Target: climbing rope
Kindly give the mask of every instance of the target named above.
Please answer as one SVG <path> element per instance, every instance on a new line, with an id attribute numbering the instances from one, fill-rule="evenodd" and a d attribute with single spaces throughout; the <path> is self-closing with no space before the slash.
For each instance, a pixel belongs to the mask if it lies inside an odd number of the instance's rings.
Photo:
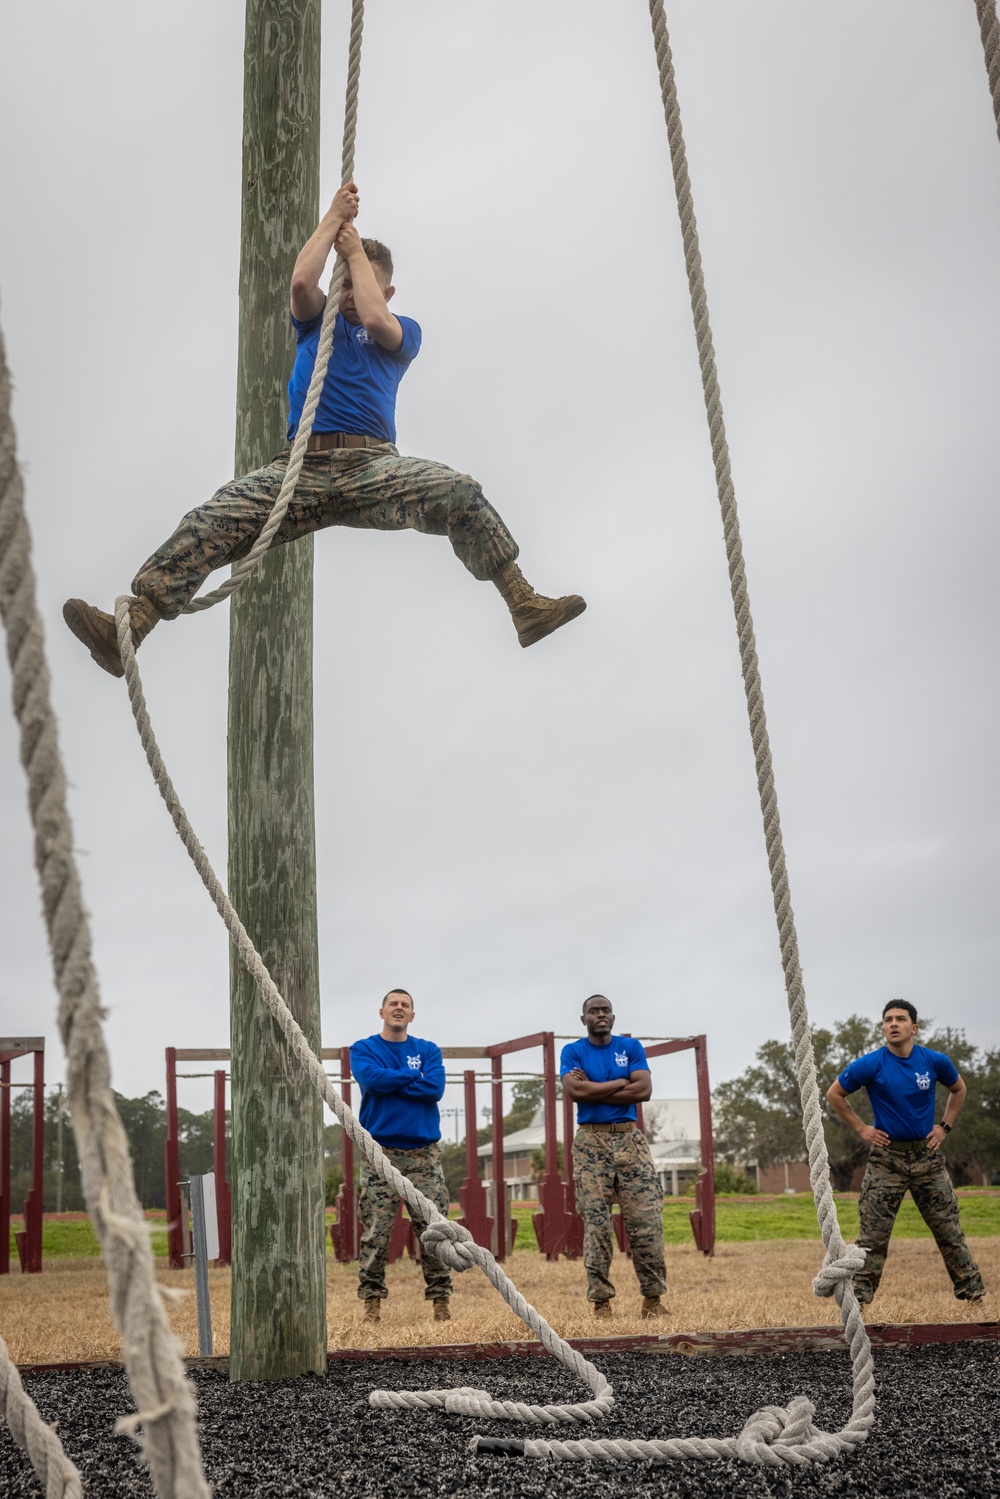
<path id="1" fill-rule="evenodd" d="M 165 1499 L 202 1499 L 209 1494 L 198 1456 L 194 1398 L 154 1280 L 152 1253 L 147 1228 L 134 1188 L 127 1142 L 110 1087 L 110 1063 L 103 1033 L 99 989 L 91 957 L 89 924 L 82 900 L 46 661 L 10 406 L 10 384 L 0 332 L 0 610 L 6 631 L 14 710 L 20 730 L 21 759 L 28 777 L 30 811 L 46 925 L 59 999 L 59 1026 L 67 1057 L 68 1102 L 79 1153 L 84 1194 L 107 1267 L 112 1312 L 123 1341 L 124 1357 L 143 1432 L 143 1445 L 157 1493 Z M 0 1378 L 4 1393 L 4 1415 L 16 1440 L 26 1449 L 50 1499 L 79 1494 L 79 1476 L 29 1400 L 4 1348 L 0 1345 Z"/>
<path id="2" fill-rule="evenodd" d="M 80 1499 L 82 1488 L 79 1471 L 65 1454 L 55 1430 L 44 1422 L 36 1407 L 24 1390 L 18 1369 L 12 1361 L 6 1343 L 0 1337 L 0 1406 L 5 1421 L 16 1444 L 27 1453 L 37 1476 L 45 1489 L 46 1499 Z"/>
<path id="3" fill-rule="evenodd" d="M 281 525 L 299 478 L 332 351 L 334 329 L 346 266 L 344 260 L 337 255 L 322 319 L 315 363 L 282 485 L 266 522 L 248 555 L 234 566 L 229 578 L 215 590 L 191 600 L 180 612 L 191 613 L 207 610 L 228 597 L 242 585 L 257 567 Z M 348 70 L 342 155 L 342 185 L 352 180 L 354 171 L 362 35 L 364 20 L 364 0 L 353 0 L 349 41 Z"/>
<path id="4" fill-rule="evenodd" d="M 809 1028 L 784 861 L 731 475 L 667 33 L 661 0 L 649 2 L 673 165 L 727 548 L 775 902 L 792 1022 L 812 1185 L 827 1255 L 813 1291 L 837 1299 L 854 1364 L 854 1407 L 850 1423 L 839 1433 L 827 1433 L 814 1426 L 812 1403 L 799 1396 L 785 1409 L 770 1406 L 752 1416 L 738 1437 L 641 1442 L 593 1441 L 505 1443 L 505 1448 L 533 1456 L 660 1460 L 696 1457 L 734 1457 L 774 1464 L 830 1460 L 863 1441 L 871 1424 L 874 1404 L 871 1349 L 849 1281 L 864 1262 L 863 1251 L 843 1243 L 833 1203 Z M 470 1389 L 416 1392 L 374 1391 L 369 1399 L 378 1407 L 415 1408 L 441 1407 L 452 1412 L 542 1424 L 588 1422 L 609 1413 L 614 1391 L 602 1373 L 562 1340 L 512 1284 L 489 1251 L 475 1244 L 468 1230 L 447 1220 L 390 1162 L 334 1090 L 251 941 L 194 832 L 167 773 L 149 722 L 129 626 L 129 598 L 116 599 L 116 628 L 130 702 L 148 764 L 178 832 L 244 963 L 300 1065 L 375 1171 L 428 1226 L 421 1238 L 425 1248 L 458 1272 L 476 1264 L 546 1348 L 589 1386 L 594 1399 L 569 1405 L 536 1406 L 492 1399 L 487 1392 Z M 228 586 L 200 601 L 207 608 L 238 586 L 262 554 L 280 521 L 281 495 L 264 532 Z M 303 452 L 325 370 L 320 348 L 297 442 Z M 293 487 L 294 447 L 282 496 Z M 332 284 L 323 323 L 330 323 L 335 291 Z M 475 1438 L 473 1444 L 496 1450 L 496 1444 Z M 360 45 L 360 4 L 354 6 Z M 345 170 L 350 159 L 345 128 Z"/>
<path id="5" fill-rule="evenodd" d="M 984 52 L 985 63 L 993 104 L 998 133 L 1000 137 L 1000 24 L 998 20 L 996 0 L 976 0 L 976 6 Z"/>

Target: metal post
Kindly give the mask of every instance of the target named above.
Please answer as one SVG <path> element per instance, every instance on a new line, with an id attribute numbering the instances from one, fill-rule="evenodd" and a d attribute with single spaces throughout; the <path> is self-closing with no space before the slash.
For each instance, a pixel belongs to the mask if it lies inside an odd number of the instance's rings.
<path id="1" fill-rule="evenodd" d="M 226 1071 L 222 1069 L 214 1072 L 213 1159 L 213 1167 L 218 1207 L 219 1233 L 219 1248 L 218 1263 L 225 1265 L 231 1264 L 231 1196 L 227 1178 L 226 1119 Z"/>
<path id="2" fill-rule="evenodd" d="M 56 1214 L 61 1214 L 63 1210 L 64 1192 L 64 1120 L 63 1087 L 61 1082 L 58 1087 L 56 1117 L 57 1154 L 58 1160 L 58 1173 L 56 1183 Z"/>
<path id="3" fill-rule="evenodd" d="M 10 1058 L 5 1056 L 0 1062 L 0 1274 L 9 1274 L 10 1265 L 11 1170 L 10 1151 Z"/>
<path id="4" fill-rule="evenodd" d="M 700 1142 L 703 1173 L 696 1184 L 696 1202 L 700 1221 L 695 1235 L 698 1246 L 706 1256 L 714 1256 L 715 1228 L 714 1150 L 711 1097 L 707 1059 L 707 1039 L 705 1035 L 694 1037 L 694 1045 L 699 1105 Z M 696 1227 L 692 1214 L 692 1228 Z"/>
<path id="5" fill-rule="evenodd" d="M 492 1177 L 494 1192 L 494 1256 L 499 1261 L 505 1260 L 509 1233 L 508 1216 L 506 1211 L 503 1151 L 503 1055 L 497 1055 L 492 1058 L 491 1104 L 492 1150 Z"/>
<path id="6" fill-rule="evenodd" d="M 473 1236 L 476 1243 L 485 1248 L 491 1248 L 494 1218 L 488 1215 L 485 1186 L 479 1174 L 476 1081 L 475 1071 L 467 1070 L 464 1075 L 466 1173 L 460 1188 L 460 1200 L 462 1215 L 459 1221 Z"/>
<path id="7" fill-rule="evenodd" d="M 563 1250 L 567 1236 L 564 1184 L 559 1174 L 555 1056 L 554 1034 L 547 1032 L 543 1037 L 544 1115 L 544 1172 L 539 1188 L 540 1211 L 533 1215 L 533 1224 L 540 1251 L 551 1261 L 556 1260 Z"/>
<path id="8" fill-rule="evenodd" d="M 211 1356 L 213 1352 L 211 1313 L 208 1278 L 208 1255 L 204 1187 L 204 1178 L 200 1176 L 191 1176 L 189 1183 L 192 1225 L 192 1234 L 199 1343 L 199 1354 L 203 1357 Z"/>
<path id="9" fill-rule="evenodd" d="M 32 1185 L 24 1205 L 25 1256 L 24 1269 L 26 1273 L 40 1273 L 42 1269 L 42 1244 L 44 1177 L 44 1050 L 40 1048 L 34 1051 L 34 1061 L 32 1151 Z"/>
<path id="10" fill-rule="evenodd" d="M 337 1200 L 339 1241 L 338 1259 L 347 1262 L 357 1258 L 359 1235 L 358 1200 L 354 1182 L 354 1145 L 346 1131 L 342 1130 L 342 1181 Z M 341 1094 L 345 1105 L 350 1109 L 352 1094 L 350 1059 L 350 1047 L 343 1047 L 340 1054 L 341 1072 Z"/>
<path id="11" fill-rule="evenodd" d="M 165 1144 L 165 1199 L 167 1223 L 168 1263 L 171 1269 L 184 1268 L 186 1243 L 185 1224 L 181 1206 L 176 1065 L 176 1048 L 169 1046 L 166 1050 L 166 1097 L 167 1129 Z"/>

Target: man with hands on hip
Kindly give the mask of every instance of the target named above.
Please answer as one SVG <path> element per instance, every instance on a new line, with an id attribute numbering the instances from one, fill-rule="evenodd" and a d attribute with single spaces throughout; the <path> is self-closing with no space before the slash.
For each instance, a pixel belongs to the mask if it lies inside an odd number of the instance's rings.
<path id="1" fill-rule="evenodd" d="M 871 1147 L 859 1198 L 860 1232 L 858 1242 L 866 1251 L 866 1265 L 853 1279 L 858 1302 L 871 1303 L 882 1276 L 896 1214 L 907 1189 L 932 1232 L 959 1300 L 979 1301 L 985 1293 L 982 1277 L 960 1227 L 959 1206 L 940 1148 L 957 1119 L 966 1099 L 966 1086 L 949 1056 L 917 1044 L 918 1019 L 916 1009 L 908 1000 L 892 1000 L 883 1009 L 884 1046 L 851 1062 L 828 1089 L 827 1098 L 835 1113 Z M 866 1125 L 847 1100 L 860 1086 L 866 1089 L 873 1111 L 874 1125 Z M 942 1083 L 949 1095 L 941 1121 L 934 1122 L 936 1083 Z"/>

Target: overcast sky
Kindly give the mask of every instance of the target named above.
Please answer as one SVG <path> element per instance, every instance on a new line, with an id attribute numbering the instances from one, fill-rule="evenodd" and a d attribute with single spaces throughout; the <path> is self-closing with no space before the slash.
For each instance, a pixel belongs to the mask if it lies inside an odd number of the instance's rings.
<path id="1" fill-rule="evenodd" d="M 400 983 L 415 994 L 418 1035 L 476 1045 L 544 1028 L 573 1033 L 583 996 L 600 989 L 615 1001 L 619 1029 L 660 1036 L 706 1031 L 713 1080 L 731 1077 L 788 1024 L 722 541 L 649 23 L 644 0 L 425 0 L 405 5 L 372 0 L 366 24 L 357 159 L 365 231 L 388 241 L 396 255 L 397 309 L 422 323 L 425 346 L 399 392 L 399 448 L 475 474 L 520 541 L 524 572 L 542 592 L 582 591 L 589 611 L 558 635 L 523 653 L 496 591 L 469 578 L 443 539 L 332 530 L 316 543 L 316 762 L 323 1031 L 328 1046 L 372 1032 L 383 991 Z M 900 996 L 984 1046 L 998 1046 L 997 394 L 1000 369 L 1000 153 L 972 0 L 676 0 L 668 7 L 810 1012 L 822 1024 Z M 128 1095 L 163 1087 L 163 1047 L 228 1045 L 227 938 L 150 782 L 122 686 L 98 670 L 60 621 L 69 594 L 108 606 L 179 518 L 233 472 L 241 165 L 242 4 L 52 1 L 2 12 L 0 306 L 53 681 L 117 1087 Z M 158 629 L 139 657 L 154 724 L 180 794 L 218 870 L 225 873 L 227 606 Z M 63 1068 L 13 717 L 0 712 L 0 1033 L 47 1035 L 51 1080 Z M 323 5 L 323 206 L 338 184 L 348 4 Z M 685 1059 L 654 1067 L 655 1094 L 693 1094 L 693 1066 Z M 187 1084 L 184 1103 L 205 1106 L 203 1085 Z"/>

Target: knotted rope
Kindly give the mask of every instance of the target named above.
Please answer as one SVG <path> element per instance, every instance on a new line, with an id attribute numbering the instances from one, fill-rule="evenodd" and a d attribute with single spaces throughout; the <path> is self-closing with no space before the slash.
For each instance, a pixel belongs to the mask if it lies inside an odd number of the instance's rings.
<path id="1" fill-rule="evenodd" d="M 976 6 L 984 52 L 984 57 L 994 110 L 998 133 L 1000 137 L 1000 24 L 998 20 L 996 0 L 976 0 Z"/>
<path id="2" fill-rule="evenodd" d="M 143 1445 L 157 1493 L 167 1499 L 202 1499 L 210 1493 L 201 1470 L 195 1427 L 195 1402 L 155 1284 L 149 1235 L 134 1188 L 127 1140 L 114 1104 L 97 979 L 92 963 L 89 923 L 82 901 L 44 647 L 10 407 L 10 385 L 0 333 L 0 610 L 6 630 L 14 710 L 19 725 L 21 757 L 27 776 L 36 861 L 59 1002 L 59 1026 L 67 1057 L 68 1102 L 79 1153 L 85 1198 L 107 1266 L 112 1313 L 123 1340 L 124 1359 L 144 1431 Z M 1 1348 L 0 1377 L 4 1384 L 4 1414 L 18 1443 L 25 1446 L 49 1496 L 79 1493 L 79 1480 L 55 1437 L 39 1439 L 40 1418 Z"/>
<path id="3" fill-rule="evenodd" d="M 234 565 L 228 579 L 217 588 L 192 600 L 182 608 L 181 613 L 194 613 L 209 609 L 229 596 L 243 584 L 256 568 L 282 523 L 299 478 L 332 351 L 334 330 L 346 264 L 338 254 L 335 261 L 321 323 L 316 359 L 282 485 L 266 522 L 246 557 Z M 364 19 L 364 0 L 353 0 L 349 44 L 348 69 L 342 154 L 342 185 L 352 180 L 354 171 L 362 38 Z"/>

